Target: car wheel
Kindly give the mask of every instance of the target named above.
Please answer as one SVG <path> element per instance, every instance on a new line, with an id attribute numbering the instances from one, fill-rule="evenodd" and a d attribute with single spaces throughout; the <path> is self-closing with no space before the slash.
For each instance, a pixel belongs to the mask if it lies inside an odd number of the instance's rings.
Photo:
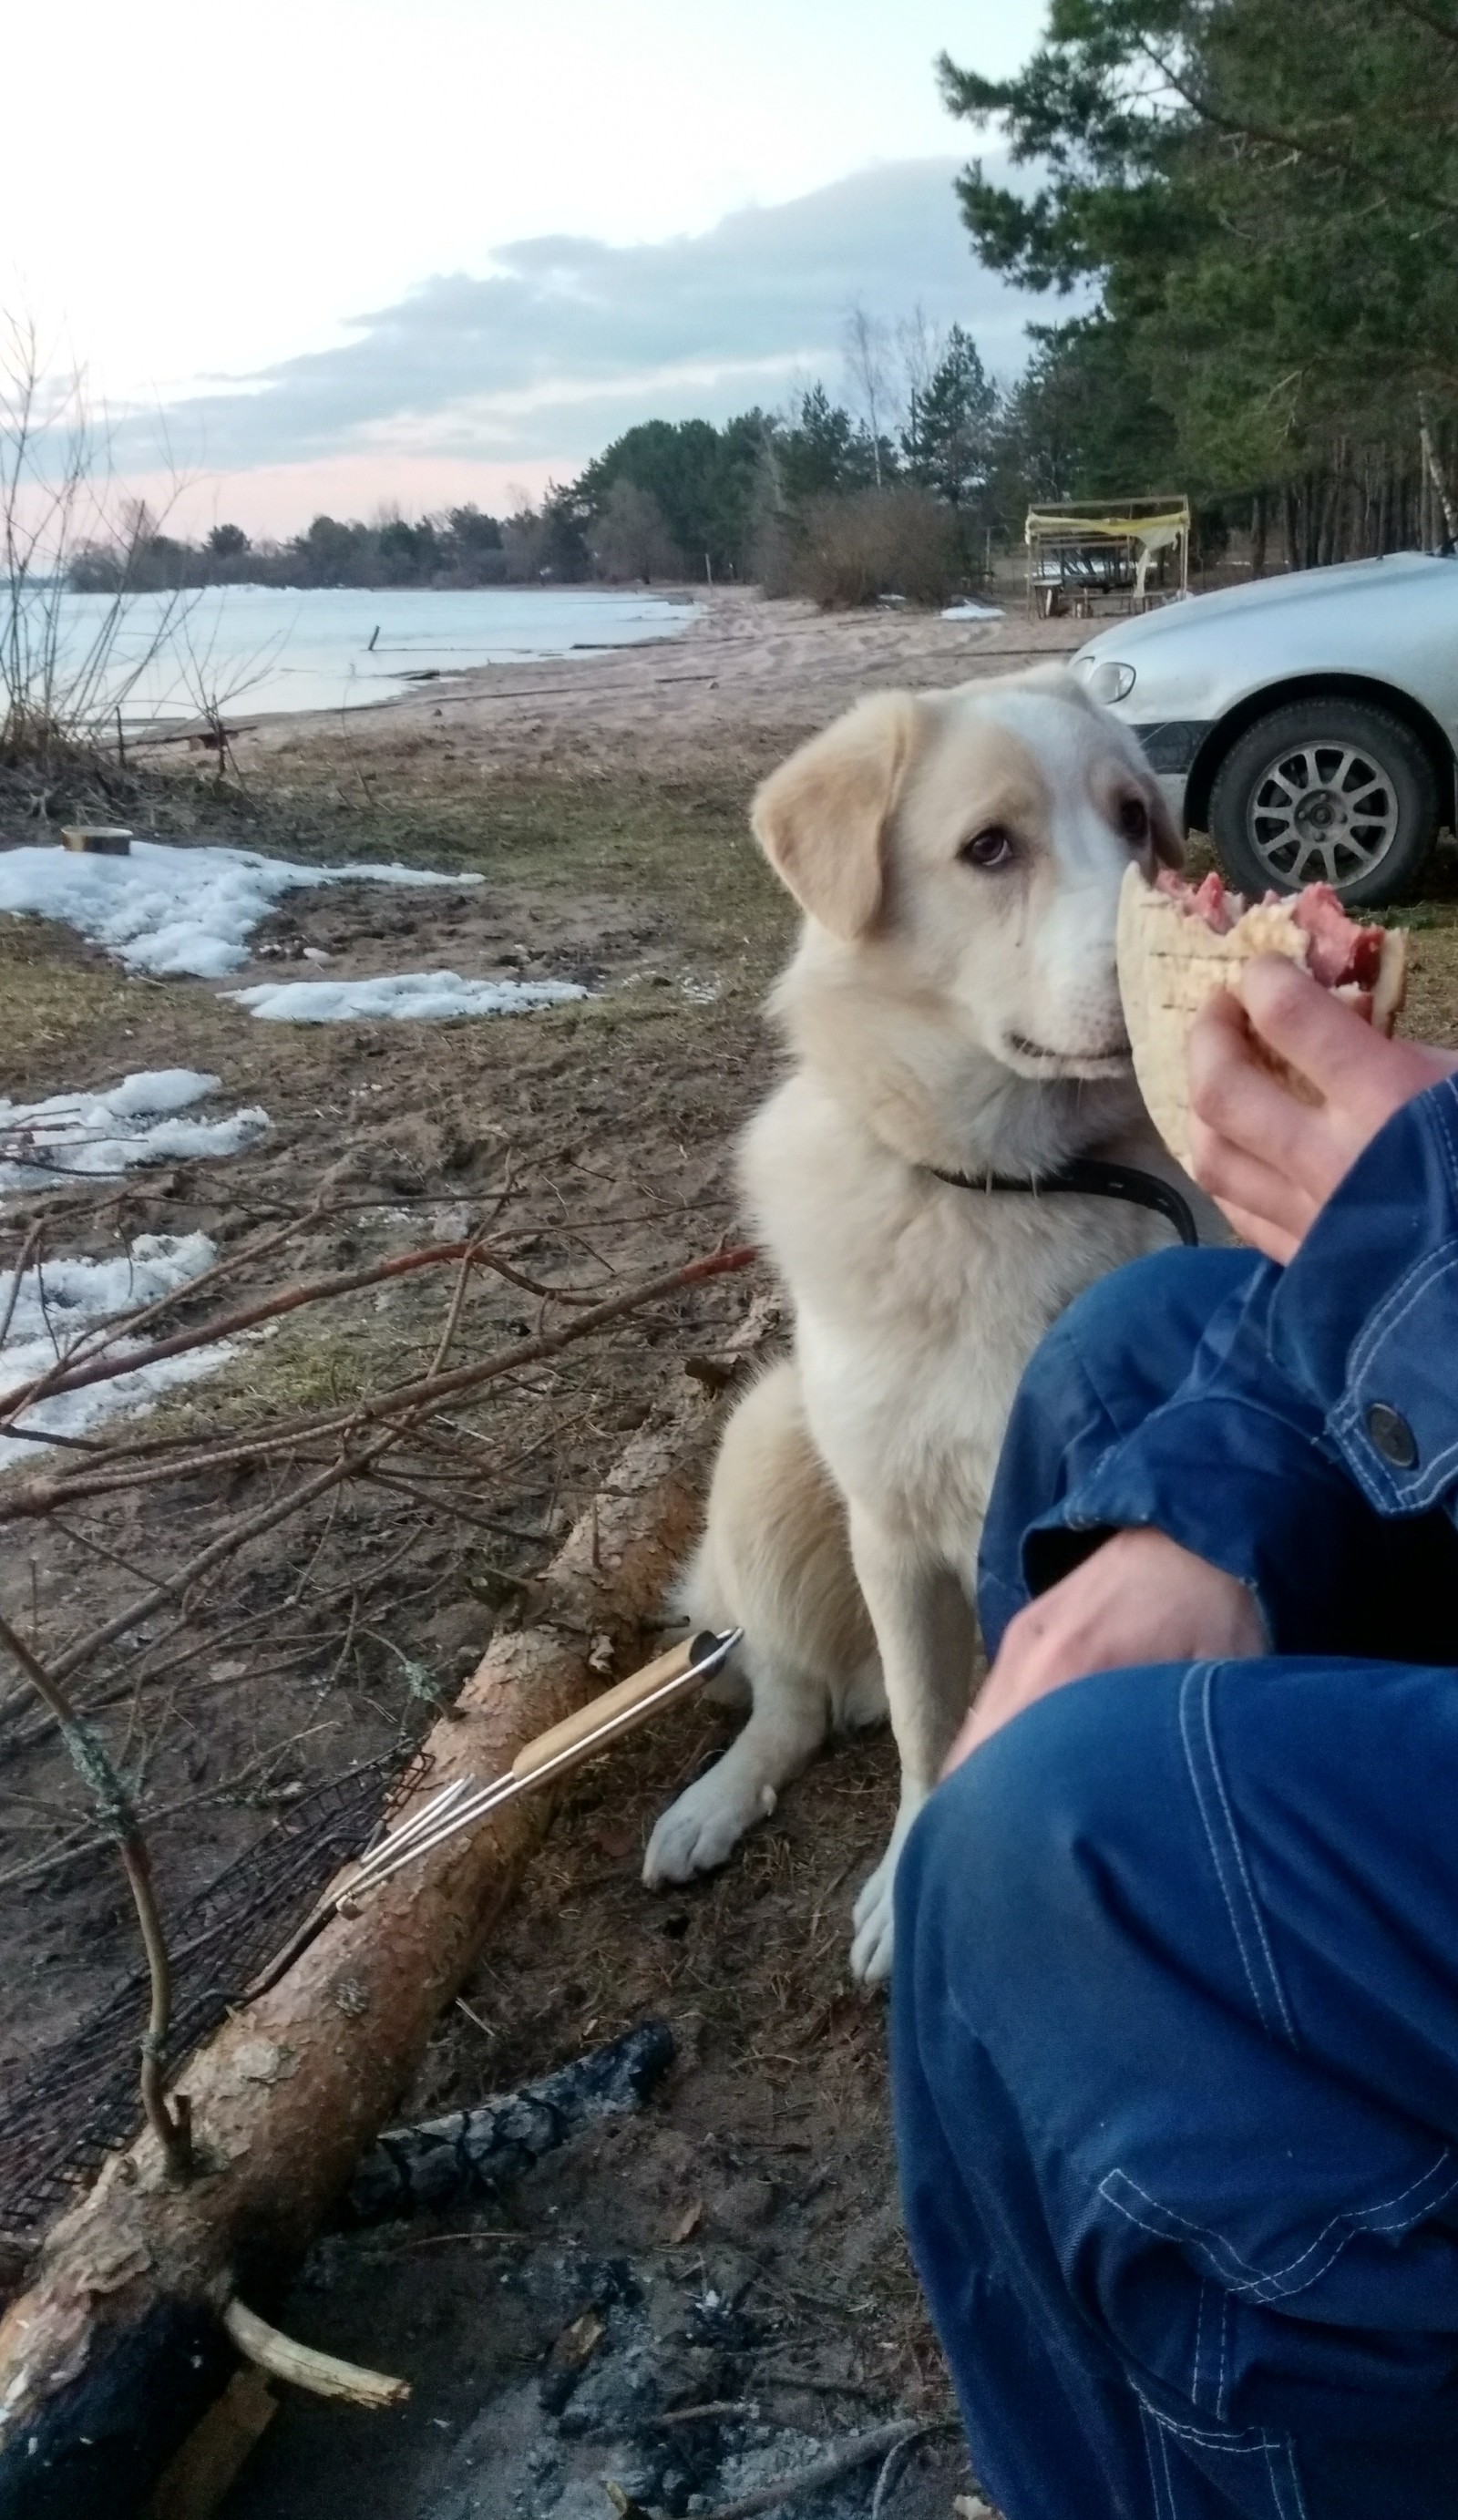
<path id="1" fill-rule="evenodd" d="M 1412 730 L 1378 706 L 1335 697 L 1293 702 L 1259 719 L 1236 741 L 1218 767 L 1210 797 L 1210 832 L 1222 867 L 1232 883 L 1246 893 L 1292 892 L 1312 881 L 1326 881 L 1352 907 L 1392 902 L 1412 887 L 1434 844 L 1439 822 L 1438 785 L 1431 759 Z"/>

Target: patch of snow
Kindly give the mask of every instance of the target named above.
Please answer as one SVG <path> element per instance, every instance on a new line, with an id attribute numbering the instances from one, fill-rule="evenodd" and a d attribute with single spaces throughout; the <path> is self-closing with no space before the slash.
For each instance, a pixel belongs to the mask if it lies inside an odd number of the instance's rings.
<path id="1" fill-rule="evenodd" d="M 271 1127 L 267 1112 L 252 1105 L 217 1121 L 181 1118 L 180 1114 L 220 1088 L 218 1076 L 186 1069 L 133 1072 L 103 1094 L 61 1094 L 33 1103 L 15 1103 L 0 1097 L 0 1192 L 50 1188 L 74 1176 L 114 1177 L 138 1165 L 201 1156 L 230 1156 L 258 1141 Z"/>
<path id="2" fill-rule="evenodd" d="M 680 993 L 688 1004 L 703 1006 L 716 1003 L 722 995 L 722 983 L 714 979 L 701 979 L 685 973 L 680 981 Z"/>
<path id="3" fill-rule="evenodd" d="M 67 851 L 63 847 L 26 846 L 0 853 L 0 910 L 56 919 L 113 953 L 129 969 L 156 976 L 221 977 L 247 961 L 246 940 L 253 929 L 288 892 L 353 880 L 413 887 L 475 885 L 482 878 L 426 872 L 395 864 L 365 863 L 338 867 L 308 866 L 267 857 L 257 852 L 213 846 L 185 848 L 134 839 L 129 856 L 114 858 Z"/>
<path id="4" fill-rule="evenodd" d="M 263 984 L 226 993 L 233 1002 L 248 1007 L 258 1018 L 297 1022 L 394 1019 L 437 1020 L 460 1015 L 479 1016 L 515 1013 L 586 998 L 589 993 L 582 985 L 570 982 L 464 979 L 451 971 L 383 976 L 356 981 L 306 981 Z"/>
<path id="5" fill-rule="evenodd" d="M 63 1259 L 44 1261 L 22 1275 L 10 1328 L 0 1353 L 0 1395 L 36 1378 L 100 1324 L 184 1286 L 210 1267 L 218 1254 L 210 1238 L 199 1231 L 186 1236 L 144 1236 L 132 1242 L 125 1253 L 102 1260 Z M 159 1361 L 110 1380 L 41 1400 L 21 1415 L 17 1424 L 32 1432 L 84 1437 L 109 1418 L 150 1408 L 163 1392 L 207 1374 L 238 1351 L 231 1342 Z M 35 1442 L 0 1435 L 0 1471 L 34 1460 L 47 1448 Z M 14 1271 L 0 1273 L 0 1319 L 9 1307 L 16 1280 Z M 140 1351 L 146 1339 L 116 1341 L 110 1353 L 119 1357 Z"/>
<path id="6" fill-rule="evenodd" d="M 1001 608 L 985 605 L 970 599 L 963 599 L 957 603 L 942 609 L 940 617 L 945 620 L 960 621 L 999 619 L 1003 617 Z"/>

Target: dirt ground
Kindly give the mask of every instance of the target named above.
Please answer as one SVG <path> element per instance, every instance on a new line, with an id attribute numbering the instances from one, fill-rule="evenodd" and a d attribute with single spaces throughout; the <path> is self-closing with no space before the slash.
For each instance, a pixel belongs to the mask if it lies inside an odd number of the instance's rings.
<path id="1" fill-rule="evenodd" d="M 253 962 L 225 985 L 309 974 L 305 946 L 328 955 L 330 978 L 424 969 L 582 980 L 585 1002 L 506 1020 L 293 1026 L 256 1021 L 206 982 L 139 980 L 64 929 L 0 917 L 5 1093 L 28 1098 L 179 1064 L 218 1075 L 218 1109 L 261 1102 L 272 1133 L 243 1156 L 0 1205 L 0 1268 L 42 1224 L 47 1251 L 99 1254 L 141 1233 L 206 1231 L 227 1254 L 290 1225 L 288 1242 L 229 1282 L 230 1301 L 472 1232 L 484 1221 L 532 1282 L 599 1293 L 715 1246 L 734 1224 L 732 1139 L 775 1070 L 760 1002 L 792 933 L 789 911 L 746 836 L 746 799 L 765 767 L 865 689 L 949 684 L 1077 644 L 1078 627 L 1006 619 L 961 626 L 895 610 L 829 618 L 730 591 L 673 644 L 466 675 L 343 719 L 274 720 L 241 736 L 223 773 L 180 747 L 138 757 L 89 800 L 160 836 L 228 839 L 324 863 L 390 857 L 485 878 L 459 893 L 346 885 L 293 895 L 253 939 Z M 664 2511 L 704 2510 L 898 2410 L 945 2423 L 948 2394 L 899 2236 L 886 2114 L 883 2007 L 848 1982 L 849 1909 L 891 1822 L 895 1761 L 883 1737 L 829 1753 L 720 1877 L 657 1900 L 639 1887 L 641 1850 L 657 1810 L 727 1739 L 729 1720 L 700 1706 L 676 1713 L 581 1775 L 464 2005 L 441 2022 L 403 2117 L 510 2090 L 650 2016 L 672 2025 L 677 2063 L 641 2117 L 579 2138 L 502 2201 L 320 2247 L 279 2316 L 299 2336 L 412 2379 L 411 2406 L 375 2418 L 288 2400 L 227 2502 L 229 2520 L 321 2520 L 365 2507 L 407 2520 L 586 2520 L 613 2509 L 600 2479 Z M 534 1581 L 631 1430 L 763 1291 L 756 1272 L 679 1298 L 496 1385 L 387 1484 L 336 1494 L 171 1603 L 89 1667 L 87 1702 L 143 1804 L 165 1914 L 178 1914 L 236 1857 L 287 1840 L 320 1784 L 404 1752 L 479 1657 L 496 1622 L 528 1614 Z M 0 1675 L 0 2076 L 56 2060 L 134 1960 L 134 1926 L 78 1781 L 23 1691 Z M 272 1473 L 241 1466 L 7 1529 L 0 1606 L 46 1658 L 201 1548 L 220 1515 L 265 1498 Z M 421 1369 L 440 1334 L 450 1278 L 428 1271 L 300 1315 L 147 1421 L 207 1433 L 354 1395 Z M 1414 912 L 1413 1031 L 1458 1040 L 1458 882 L 1448 856 Z M 957 2435 L 930 2432 L 882 2495 L 889 2520 L 947 2518 L 967 2481 Z M 468 1358 L 537 1327 L 539 1299 L 501 1280 L 475 1280 L 456 1335 Z M 40 836 L 31 790 L 0 783 L 0 848 Z M 589 2313 L 601 2337 L 565 2393 L 549 2349 Z M 813 2506 L 842 2520 L 870 2511 L 874 2465 Z M 33 2228 L 0 2207 L 12 2272 L 18 2278 Z M 656 2418 L 699 2404 L 731 2410 L 663 2428 Z"/>

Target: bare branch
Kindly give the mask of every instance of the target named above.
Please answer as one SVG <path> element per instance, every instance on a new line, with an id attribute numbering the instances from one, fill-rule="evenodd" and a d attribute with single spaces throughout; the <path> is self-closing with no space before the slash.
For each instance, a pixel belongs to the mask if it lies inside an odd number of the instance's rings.
<path id="1" fill-rule="evenodd" d="M 215 1467 L 228 1466 L 288 1453 L 304 1443 L 342 1436 L 371 1423 L 426 1410 L 551 1356 L 615 1320 L 712 1278 L 747 1267 L 758 1256 L 752 1247 L 742 1246 L 704 1257 L 580 1312 L 572 1322 L 445 1373 L 434 1373 L 345 1409 L 302 1416 L 256 1436 L 186 1448 L 174 1443 L 163 1458 L 141 1467 L 123 1465 L 123 1448 L 115 1448 L 116 1465 L 7 1481 L 0 1489 L 0 1523 L 45 1514 L 79 1498 L 108 1494 Z"/>
<path id="2" fill-rule="evenodd" d="M 133 1899 L 148 1963 L 151 1994 L 149 2021 L 141 2042 L 141 2094 L 145 2112 L 174 2175 L 185 2175 L 191 2164 L 191 2128 L 187 2102 L 179 2096 L 174 2116 L 163 2094 L 162 2070 L 171 2007 L 171 1980 L 166 1945 L 153 1888 L 148 1852 L 129 1794 L 98 1737 L 85 1725 L 70 1701 L 60 1676 L 45 1667 L 1 1614 L 0 1641 L 24 1672 L 54 1716 L 72 1759 L 91 1791 L 116 1844 Z"/>

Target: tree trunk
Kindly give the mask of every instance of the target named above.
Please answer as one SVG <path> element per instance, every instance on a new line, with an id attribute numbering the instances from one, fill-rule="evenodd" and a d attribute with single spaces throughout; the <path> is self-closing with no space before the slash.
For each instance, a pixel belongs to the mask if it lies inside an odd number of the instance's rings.
<path id="1" fill-rule="evenodd" d="M 1253 579 L 1263 577 L 1266 568 L 1267 504 L 1265 491 L 1261 489 L 1256 492 L 1253 502 L 1251 529 L 1251 571 Z"/>
<path id="2" fill-rule="evenodd" d="M 178 2077 L 191 2098 L 199 2175 L 172 2184 L 151 2135 L 107 2166 L 91 2192 L 49 2235 L 31 2282 L 0 2324 L 0 2520 L 129 2520 L 233 2366 L 217 2322 L 234 2292 L 265 2306 L 331 2214 L 360 2154 L 387 2122 L 422 2054 L 433 2022 L 474 1966 L 523 1864 L 548 1827 L 551 1793 L 518 1799 L 485 1827 L 463 1833 L 330 1922 L 273 1988 L 236 2011 Z M 459 1773 L 487 1779 L 508 1769 L 518 1748 L 596 1692 L 603 1641 L 636 1653 L 641 1622 L 656 1611 L 693 1535 L 716 1420 L 696 1391 L 664 1425 L 637 1437 L 551 1567 L 541 1622 L 499 1639 L 424 1746 L 431 1764 L 416 1800 Z"/>
<path id="3" fill-rule="evenodd" d="M 1458 511 L 1446 468 L 1436 447 L 1425 401 L 1420 401 L 1420 443 L 1425 472 L 1443 518 L 1443 541 L 1450 545 L 1458 540 Z"/>

